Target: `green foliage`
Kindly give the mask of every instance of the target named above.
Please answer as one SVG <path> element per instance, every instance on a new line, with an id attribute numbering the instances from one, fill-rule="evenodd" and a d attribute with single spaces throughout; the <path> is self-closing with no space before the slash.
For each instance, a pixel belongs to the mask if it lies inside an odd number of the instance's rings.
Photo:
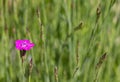
<path id="1" fill-rule="evenodd" d="M 0 0 L 0 82 L 28 82 L 26 81 L 33 82 L 95 82 L 93 81 L 100 82 L 120 82 L 120 59 L 120 25 L 119 21 L 120 21 L 120 0 L 99 0 L 101 1 L 93 0 Z M 26 52 L 25 66 L 23 66 L 21 60 L 19 51 L 15 47 L 15 39 L 28 39 L 32 41 L 35 45 L 32 50 Z M 96 73 L 96 66 L 100 60 L 99 60 L 105 52 L 107 56 L 100 66 L 99 71 L 98 69 Z M 31 74 L 29 71 L 29 67 L 28 56 L 32 56 L 33 60 L 33 65 Z M 79 41 L 79 46 L 78 44 Z"/>

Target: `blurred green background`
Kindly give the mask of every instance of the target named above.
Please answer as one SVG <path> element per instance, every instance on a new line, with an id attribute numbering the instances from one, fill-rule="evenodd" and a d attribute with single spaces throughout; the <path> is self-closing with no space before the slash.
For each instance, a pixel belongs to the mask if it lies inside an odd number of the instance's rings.
<path id="1" fill-rule="evenodd" d="M 120 0 L 0 0 L 0 82 L 57 82 L 120 82 Z M 21 61 L 19 50 L 16 49 L 14 44 L 16 39 L 28 39 L 35 44 L 34 48 L 26 52 L 25 66 L 23 67 Z M 107 56 L 98 70 L 98 75 L 96 74 L 96 70 L 95 68 L 100 58 L 104 53 L 107 53 Z M 30 75 L 30 80 L 26 70 L 29 69 L 29 64 L 28 57 L 31 56 L 33 60 L 33 65 L 32 72 Z M 100 15 L 96 13 L 97 8 L 101 12 Z M 23 68 L 25 71 L 23 74 Z M 98 79 L 95 81 L 93 80 Z"/>

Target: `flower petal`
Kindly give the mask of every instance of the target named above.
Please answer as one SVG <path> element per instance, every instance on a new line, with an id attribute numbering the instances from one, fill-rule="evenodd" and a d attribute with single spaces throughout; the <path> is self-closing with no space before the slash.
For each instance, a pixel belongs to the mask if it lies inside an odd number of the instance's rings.
<path id="1" fill-rule="evenodd" d="M 30 50 L 34 45 L 34 43 L 30 43 L 30 41 L 26 39 L 27 40 L 17 40 L 15 41 L 16 49 L 21 50 Z"/>

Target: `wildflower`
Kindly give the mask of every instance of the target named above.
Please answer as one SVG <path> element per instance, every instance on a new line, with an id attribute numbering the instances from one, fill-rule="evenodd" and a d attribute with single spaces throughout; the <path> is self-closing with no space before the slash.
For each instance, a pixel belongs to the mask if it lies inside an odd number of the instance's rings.
<path id="1" fill-rule="evenodd" d="M 16 40 L 15 44 L 16 42 L 16 49 L 21 50 L 29 50 L 35 45 L 28 40 Z"/>
<path id="2" fill-rule="evenodd" d="M 28 40 L 16 40 L 15 43 L 16 49 L 20 50 L 20 56 L 22 59 L 22 64 L 23 62 L 25 57 L 26 51 L 31 49 L 34 45 L 34 43 L 32 43 Z"/>

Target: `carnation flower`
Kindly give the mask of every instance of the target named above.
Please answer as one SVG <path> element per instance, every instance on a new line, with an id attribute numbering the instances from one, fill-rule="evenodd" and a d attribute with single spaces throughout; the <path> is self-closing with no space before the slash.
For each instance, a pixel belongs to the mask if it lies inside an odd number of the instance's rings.
<path id="1" fill-rule="evenodd" d="M 34 43 L 32 43 L 28 40 L 16 40 L 15 45 L 16 43 L 16 49 L 21 50 L 30 50 L 34 45 Z"/>

